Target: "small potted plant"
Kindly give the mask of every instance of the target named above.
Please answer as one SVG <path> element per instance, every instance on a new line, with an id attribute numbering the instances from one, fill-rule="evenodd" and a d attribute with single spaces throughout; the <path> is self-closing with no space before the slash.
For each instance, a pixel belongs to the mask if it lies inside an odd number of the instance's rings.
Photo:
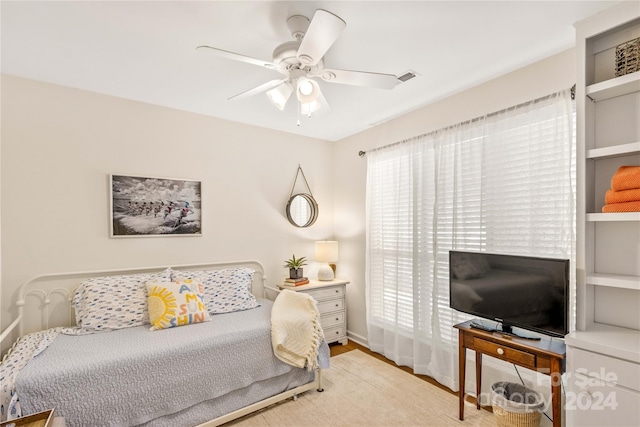
<path id="1" fill-rule="evenodd" d="M 294 254 L 291 258 L 285 261 L 284 267 L 289 268 L 289 278 L 293 279 L 303 278 L 303 265 L 307 265 L 305 257 L 296 258 Z"/>

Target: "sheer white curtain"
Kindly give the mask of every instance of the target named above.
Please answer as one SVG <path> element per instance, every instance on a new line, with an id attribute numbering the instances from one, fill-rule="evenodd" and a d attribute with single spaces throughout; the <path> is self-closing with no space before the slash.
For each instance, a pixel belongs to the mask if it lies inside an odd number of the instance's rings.
<path id="1" fill-rule="evenodd" d="M 457 336 L 452 326 L 471 317 L 449 308 L 448 250 L 467 250 L 509 254 L 567 258 L 575 265 L 575 161 L 574 110 L 570 92 L 566 90 L 516 107 L 367 153 L 367 200 L 366 297 L 369 347 L 399 364 L 412 367 L 416 373 L 429 375 L 453 390 L 457 390 Z M 572 291 L 570 306 L 574 306 Z"/>

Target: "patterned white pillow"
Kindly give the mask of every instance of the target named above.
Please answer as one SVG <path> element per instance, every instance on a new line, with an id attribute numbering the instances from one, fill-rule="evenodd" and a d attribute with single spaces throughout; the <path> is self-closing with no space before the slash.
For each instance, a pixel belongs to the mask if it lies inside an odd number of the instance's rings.
<path id="1" fill-rule="evenodd" d="M 231 268 L 206 271 L 182 271 L 176 270 L 172 271 L 172 281 L 176 281 L 184 279 L 199 278 L 204 287 L 204 302 L 210 314 L 218 314 L 245 310 L 254 308 L 260 305 L 250 291 L 254 273 L 254 270 L 246 267 L 239 267 L 237 268 Z"/>
<path id="2" fill-rule="evenodd" d="M 106 331 L 144 325 L 149 323 L 146 282 L 152 281 L 159 282 L 166 282 L 171 281 L 171 268 L 158 273 L 148 273 L 131 275 L 107 276 L 87 279 L 79 285 L 75 293 L 72 304 L 75 310 L 77 325 L 85 330 Z"/>

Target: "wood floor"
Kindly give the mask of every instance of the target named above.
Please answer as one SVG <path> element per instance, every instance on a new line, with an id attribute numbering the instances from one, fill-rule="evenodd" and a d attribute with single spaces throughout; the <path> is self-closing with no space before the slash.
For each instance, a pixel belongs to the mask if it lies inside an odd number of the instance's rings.
<path id="1" fill-rule="evenodd" d="M 400 369 L 441 389 L 457 396 L 457 394 L 427 375 L 415 374 L 411 368 L 404 366 L 399 366 L 393 361 L 378 353 L 372 351 L 367 348 L 352 341 L 349 341 L 347 345 L 342 345 L 339 343 L 333 343 L 329 345 L 331 357 L 357 349 L 365 353 Z M 465 395 L 466 400 L 475 404 L 476 400 L 473 396 Z M 493 413 L 491 406 L 487 407 L 483 406 L 483 408 Z"/>
<path id="2" fill-rule="evenodd" d="M 342 345 L 339 343 L 333 343 L 329 346 L 331 357 L 357 349 L 363 352 L 400 369 L 434 385 L 450 393 L 457 395 L 448 388 L 439 383 L 430 377 L 425 375 L 415 374 L 411 368 L 404 366 L 399 366 L 394 362 L 380 354 L 372 351 L 367 348 L 352 341 L 349 341 L 347 345 Z"/>

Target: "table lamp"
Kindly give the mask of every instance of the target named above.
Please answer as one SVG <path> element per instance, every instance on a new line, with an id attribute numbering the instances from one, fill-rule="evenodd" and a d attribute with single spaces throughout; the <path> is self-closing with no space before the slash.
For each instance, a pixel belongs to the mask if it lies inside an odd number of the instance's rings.
<path id="1" fill-rule="evenodd" d="M 333 280 L 335 277 L 335 265 L 334 263 L 338 261 L 338 241 L 317 241 L 315 244 L 315 260 L 318 262 L 323 263 L 318 272 L 318 280 L 323 281 Z"/>

